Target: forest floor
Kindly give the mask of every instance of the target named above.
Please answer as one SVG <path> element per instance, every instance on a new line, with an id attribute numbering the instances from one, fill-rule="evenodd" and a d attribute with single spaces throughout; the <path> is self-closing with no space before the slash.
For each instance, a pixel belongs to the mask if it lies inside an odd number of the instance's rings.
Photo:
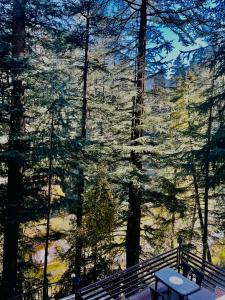
<path id="1" fill-rule="evenodd" d="M 48 270 L 50 282 L 54 282 L 58 281 L 68 268 L 68 265 L 65 259 L 63 259 L 63 254 L 69 249 L 69 245 L 67 241 L 63 238 L 58 240 L 49 242 Z M 45 245 L 44 241 L 40 242 L 37 241 L 33 247 L 31 253 L 27 254 L 29 258 L 31 254 L 32 263 L 33 262 L 37 269 L 37 274 L 35 275 L 39 278 L 42 278 L 43 274 L 44 257 L 45 249 Z M 51 218 L 51 231 L 57 233 L 68 233 L 71 229 L 71 223 L 72 215 L 65 215 L 61 217 L 55 217 Z M 43 222 L 39 222 L 33 224 L 26 229 L 25 232 L 28 237 L 39 240 L 45 236 L 46 228 L 46 224 Z"/>

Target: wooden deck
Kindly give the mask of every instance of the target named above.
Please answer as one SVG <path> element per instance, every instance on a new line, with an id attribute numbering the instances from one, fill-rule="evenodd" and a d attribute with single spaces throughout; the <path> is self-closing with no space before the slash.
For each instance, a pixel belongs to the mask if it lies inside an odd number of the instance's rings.
<path id="1" fill-rule="evenodd" d="M 202 258 L 191 252 L 181 245 L 178 246 L 180 247 L 172 249 L 157 256 L 140 263 L 129 268 L 113 274 L 96 282 L 84 287 L 79 290 L 80 296 L 82 300 L 122 300 L 126 299 L 135 300 L 152 300 L 150 294 L 149 286 L 155 282 L 155 273 L 161 269 L 170 267 L 178 271 L 182 268 L 181 264 L 186 263 L 194 270 L 198 270 L 204 273 L 203 287 L 201 290 L 190 295 L 184 300 L 211 300 L 216 299 L 214 291 L 215 287 L 219 287 L 225 289 L 225 270 L 202 260 Z M 163 297 L 166 300 L 175 300 L 180 297 L 174 292 L 169 292 L 167 287 L 163 292 Z"/>
<path id="2" fill-rule="evenodd" d="M 215 294 L 207 289 L 206 288 L 202 288 L 201 290 L 193 294 L 188 296 L 187 300 L 215 300 Z M 139 292 L 128 298 L 130 300 L 151 300 L 150 288 L 145 288 L 144 290 Z M 166 300 L 180 300 L 179 295 L 173 292 L 168 292 L 168 289 L 160 283 L 158 289 L 164 296 Z M 71 295 L 64 298 L 59 299 L 61 300 L 76 300 L 75 295 Z M 112 298 L 106 297 L 102 297 L 101 300 L 106 299 L 114 299 Z M 122 296 L 121 299 L 125 299 Z M 158 299 L 161 300 L 161 299 L 162 298 Z"/>
<path id="3" fill-rule="evenodd" d="M 190 300 L 216 300 L 214 292 L 212 292 L 205 288 L 202 288 L 201 290 L 191 295 L 189 295 L 187 299 Z M 151 300 L 150 288 L 147 288 L 142 291 L 136 294 L 129 297 L 129 300 Z M 179 295 L 173 292 L 168 292 L 167 288 L 161 286 L 160 285 L 159 290 L 164 296 L 166 300 L 180 300 Z"/>

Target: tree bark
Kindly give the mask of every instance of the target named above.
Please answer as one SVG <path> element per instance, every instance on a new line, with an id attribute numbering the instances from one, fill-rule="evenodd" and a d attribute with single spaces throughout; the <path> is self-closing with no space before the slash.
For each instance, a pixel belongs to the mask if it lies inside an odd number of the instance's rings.
<path id="1" fill-rule="evenodd" d="M 211 261 L 211 255 L 208 243 L 208 240 L 205 244 L 204 235 L 204 223 L 202 210 L 200 200 L 199 194 L 199 190 L 197 178 L 195 167 L 195 163 L 193 161 L 193 175 L 192 173 L 194 186 L 195 196 L 195 201 L 198 214 L 200 226 L 202 239 L 203 253 L 204 251 L 204 247 L 206 249 L 205 251 L 208 253 L 209 261 Z"/>
<path id="2" fill-rule="evenodd" d="M 211 257 L 209 252 L 207 248 L 208 242 L 208 216 L 209 208 L 208 210 L 209 194 L 209 173 L 210 165 L 209 158 L 210 150 L 211 138 L 212 118 L 212 105 L 211 105 L 209 113 L 208 125 L 207 140 L 207 149 L 205 157 L 205 182 L 204 201 L 204 221 L 203 240 L 202 238 L 203 244 L 203 253 L 202 257 L 204 260 L 208 259 L 211 263 Z"/>
<path id="3" fill-rule="evenodd" d="M 46 227 L 45 247 L 44 265 L 43 276 L 43 300 L 47 300 L 48 298 L 48 279 L 47 275 L 48 265 L 48 249 L 49 245 L 50 227 L 51 207 L 52 184 L 53 174 L 52 176 L 53 158 L 52 152 L 53 148 L 53 143 L 54 123 L 54 116 L 52 111 L 51 129 L 50 134 L 50 153 L 49 157 L 48 186 L 47 205 Z"/>
<path id="4" fill-rule="evenodd" d="M 145 70 L 146 42 L 147 13 L 147 0 L 142 0 L 140 11 L 140 21 L 138 41 L 137 71 L 137 95 L 136 100 L 133 104 L 132 126 L 131 137 L 131 141 L 134 146 L 136 146 L 139 144 L 138 140 L 143 134 L 141 126 L 141 121 L 143 113 L 144 92 Z M 140 250 L 140 235 L 141 213 L 142 191 L 131 181 L 129 189 L 129 204 L 127 221 L 126 242 L 126 262 L 127 268 L 139 262 Z M 133 150 L 130 158 L 133 165 L 137 172 L 141 172 L 142 166 L 141 158 L 140 154 Z"/>
<path id="5" fill-rule="evenodd" d="M 20 216 L 23 197 L 23 158 L 24 146 L 21 137 L 25 130 L 24 107 L 24 86 L 19 74 L 23 71 L 17 66 L 21 64 L 16 64 L 17 68 L 12 69 L 12 83 L 11 104 L 11 108 L 9 128 L 9 151 L 11 152 L 11 156 L 8 160 L 8 174 L 7 197 L 7 201 L 6 214 L 4 226 L 3 265 L 2 282 L 3 288 L 2 299 L 7 299 L 15 295 L 17 290 L 17 266 L 18 248 Z M 16 60 L 23 59 L 25 52 L 25 0 L 13 0 L 12 19 L 12 57 Z"/>
<path id="6" fill-rule="evenodd" d="M 83 242 L 82 235 L 82 230 L 83 210 L 83 206 L 84 180 L 84 171 L 82 166 L 79 170 L 79 185 L 78 189 L 79 205 L 77 209 L 76 220 L 77 230 L 76 245 L 75 264 L 76 274 L 81 277 L 82 257 Z M 84 61 L 83 78 L 83 96 L 82 107 L 81 130 L 81 137 L 85 143 L 86 137 L 87 114 L 87 93 L 88 77 L 89 59 L 88 55 L 89 49 L 89 39 L 90 21 L 90 17 L 89 13 L 90 9 L 89 3 L 87 3 L 86 20 L 86 29 Z"/>

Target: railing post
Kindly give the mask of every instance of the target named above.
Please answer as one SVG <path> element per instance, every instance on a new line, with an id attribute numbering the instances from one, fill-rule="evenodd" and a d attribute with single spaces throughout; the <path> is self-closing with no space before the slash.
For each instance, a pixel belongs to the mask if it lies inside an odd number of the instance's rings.
<path id="1" fill-rule="evenodd" d="M 180 272 L 180 267 L 182 260 L 182 246 L 183 238 L 180 234 L 180 237 L 179 235 L 177 239 L 178 245 L 178 259 L 177 263 L 178 267 L 178 272 Z"/>
<path id="2" fill-rule="evenodd" d="M 207 242 L 203 244 L 203 246 L 206 250 L 205 249 L 206 253 L 206 257 L 204 260 L 202 256 L 202 272 L 205 273 L 206 263 L 206 261 L 208 254 L 209 251 L 208 244 Z"/>
<path id="3" fill-rule="evenodd" d="M 42 297 L 43 295 L 43 300 L 48 300 L 48 281 L 46 281 L 44 286 L 43 287 L 43 294 Z"/>

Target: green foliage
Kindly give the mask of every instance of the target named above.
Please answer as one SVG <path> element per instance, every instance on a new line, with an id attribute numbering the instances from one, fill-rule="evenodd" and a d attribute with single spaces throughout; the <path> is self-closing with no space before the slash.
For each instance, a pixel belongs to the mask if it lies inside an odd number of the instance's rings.
<path id="1" fill-rule="evenodd" d="M 131 182 L 137 191 L 142 193 L 141 212 L 141 258 L 149 257 L 149 253 L 155 254 L 176 246 L 176 236 L 182 234 L 188 242 L 196 244 L 196 251 L 202 251 L 202 238 L 205 202 L 209 202 L 209 222 L 207 239 L 214 243 L 214 233 L 224 231 L 225 225 L 224 184 L 225 176 L 224 75 L 224 39 L 221 25 L 223 20 L 222 1 L 215 1 L 215 7 L 208 7 L 195 0 L 191 4 L 186 1 L 155 1 L 148 9 L 148 14 L 152 15 L 147 27 L 146 77 L 151 79 L 144 94 L 143 114 L 138 129 L 143 131 L 143 136 L 131 142 L 132 112 L 141 108 L 135 104 L 137 91 L 136 58 L 139 1 L 63 1 L 26 1 L 26 52 L 24 57 L 16 58 L 12 56 L 12 36 L 11 31 L 12 1 L 0 0 L 0 201 L 0 243 L 3 244 L 2 234 L 5 222 L 8 203 L 7 195 L 8 165 L 11 160 L 23 166 L 23 200 L 16 217 L 20 223 L 19 260 L 18 274 L 20 290 L 36 285 L 41 283 L 41 271 L 26 253 L 32 253 L 34 244 L 44 242 L 47 205 L 48 180 L 51 171 L 54 188 L 59 186 L 62 191 L 51 203 L 51 218 L 65 216 L 70 220 L 69 228 L 57 230 L 51 227 L 50 242 L 67 238 L 69 249 L 58 255 L 70 265 L 65 278 L 74 270 L 77 237 L 82 237 L 83 242 L 82 273 L 89 282 L 124 266 L 125 241 L 128 212 L 129 189 Z M 185 45 L 189 45 L 202 32 L 207 33 L 206 20 L 209 16 L 216 34 L 208 38 L 207 62 L 198 60 L 192 50 L 188 55 L 194 57 L 188 68 L 182 65 L 182 54 L 177 58 L 170 81 L 165 76 L 166 63 L 163 58 L 173 47 L 165 35 L 165 27 L 178 35 Z M 25 133 L 14 134 L 13 141 L 22 142 L 24 147 L 21 152 L 9 148 L 10 117 L 17 111 L 12 105 L 13 75 L 15 71 L 24 84 L 24 95 Z M 84 78 L 83 73 L 84 68 L 85 24 L 88 9 L 90 20 L 90 39 L 88 56 L 87 105 L 87 136 L 83 138 L 81 132 L 81 122 Z M 35 236 L 23 234 L 32 225 L 43 226 L 41 232 Z M 77 215 L 83 198 L 83 225 L 77 229 Z M 143 168 L 138 167 L 131 162 L 130 155 L 135 152 Z M 223 264 L 223 253 L 216 249 L 217 263 Z M 50 150 L 51 122 L 53 118 L 53 144 Z M 159 82 L 164 83 L 168 81 L 173 82 L 169 88 L 164 84 L 157 86 Z M 50 155 L 54 161 L 50 172 L 49 165 Z M 80 192 L 82 180 L 84 191 Z M 220 13 L 215 10 L 220 8 Z"/>
<path id="2" fill-rule="evenodd" d="M 105 176 L 102 170 L 98 170 L 96 182 L 94 187 L 91 187 L 85 192 L 84 197 L 85 201 L 84 202 L 85 222 L 84 227 L 85 232 L 87 232 L 87 242 L 90 246 L 95 247 L 98 243 L 110 238 L 110 236 L 115 229 L 116 221 L 116 217 L 115 213 L 117 209 L 116 208 L 115 201 L 109 184 L 106 180 Z"/>

